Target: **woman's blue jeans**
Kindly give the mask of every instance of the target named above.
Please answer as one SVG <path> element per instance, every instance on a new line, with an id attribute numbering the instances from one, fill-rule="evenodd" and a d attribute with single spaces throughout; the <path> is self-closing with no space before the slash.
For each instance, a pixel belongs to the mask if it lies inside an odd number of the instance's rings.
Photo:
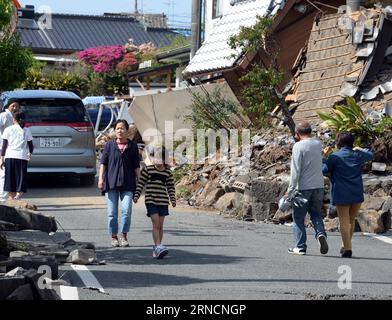
<path id="1" fill-rule="evenodd" d="M 119 199 L 121 199 L 121 227 L 120 229 L 121 233 L 128 233 L 130 229 L 131 221 L 132 205 L 133 193 L 129 191 L 121 191 L 111 190 L 106 192 L 106 196 L 108 211 L 108 231 L 110 235 L 116 235 L 118 232 L 118 215 Z"/>

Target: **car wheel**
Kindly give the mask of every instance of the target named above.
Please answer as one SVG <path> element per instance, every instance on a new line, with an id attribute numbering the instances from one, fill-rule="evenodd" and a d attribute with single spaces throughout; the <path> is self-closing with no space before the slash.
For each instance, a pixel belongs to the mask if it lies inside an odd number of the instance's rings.
<path id="1" fill-rule="evenodd" d="M 81 185 L 86 186 L 90 186 L 94 185 L 95 181 L 95 175 L 83 175 L 79 177 L 81 178 L 80 179 Z"/>

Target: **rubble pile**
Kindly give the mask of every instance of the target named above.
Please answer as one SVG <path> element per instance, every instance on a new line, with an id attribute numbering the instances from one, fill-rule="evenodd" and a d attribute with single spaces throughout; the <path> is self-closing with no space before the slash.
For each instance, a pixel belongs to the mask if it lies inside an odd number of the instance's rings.
<path id="1" fill-rule="evenodd" d="M 70 233 L 57 231 L 57 224 L 55 218 L 41 214 L 35 206 L 21 201 L 13 201 L 0 205 L 0 300 L 60 300 L 59 291 L 59 286 L 68 285 L 64 280 L 59 280 L 59 265 L 67 263 L 78 264 L 105 264 L 97 261 L 94 244 L 90 243 L 76 242 L 72 239 Z M 35 210 L 27 209 L 28 208 L 35 208 Z"/>
<path id="2" fill-rule="evenodd" d="M 221 214 L 248 221 L 260 221 L 279 224 L 292 221 L 291 212 L 281 212 L 278 208 L 279 199 L 284 195 L 287 190 L 290 178 L 290 170 L 291 152 L 294 142 L 293 138 L 282 130 L 274 130 L 255 135 L 252 137 L 250 166 L 246 166 L 243 156 L 229 160 L 223 159 L 212 164 L 198 165 L 191 166 L 189 171 L 176 184 L 177 193 L 187 204 L 201 208 L 217 210 Z M 365 190 L 366 200 L 357 219 L 357 231 L 376 233 L 381 233 L 391 228 L 392 202 L 392 175 L 388 175 L 392 170 L 390 155 L 392 133 L 386 133 L 382 150 L 377 144 L 378 140 L 372 148 L 376 154 L 375 161 L 365 168 L 363 177 Z M 335 208 L 330 205 L 329 186 L 329 179 L 325 178 L 324 208 L 322 213 L 327 231 L 339 231 L 339 223 Z M 321 128 L 316 128 L 320 139 L 326 147 L 330 141 L 329 131 Z M 306 222 L 307 227 L 313 226 L 308 216 Z"/>

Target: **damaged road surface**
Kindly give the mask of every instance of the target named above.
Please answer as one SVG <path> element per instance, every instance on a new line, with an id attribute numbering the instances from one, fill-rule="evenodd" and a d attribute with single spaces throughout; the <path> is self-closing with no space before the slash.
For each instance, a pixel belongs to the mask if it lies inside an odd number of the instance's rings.
<path id="1" fill-rule="evenodd" d="M 80 188 L 77 181 L 65 181 L 59 186 L 54 186 L 49 183 L 38 183 L 29 190 L 28 198 L 44 213 L 53 215 L 66 232 L 70 232 L 74 241 L 89 242 L 95 244 L 97 262 L 106 261 L 106 264 L 77 265 L 59 264 L 59 273 L 77 292 L 65 298 L 74 299 L 138 299 L 220 299 L 392 299 L 392 281 L 390 275 L 392 264 L 392 234 L 384 233 L 383 241 L 372 236 L 356 233 L 353 242 L 353 259 L 342 259 L 339 254 L 341 235 L 335 232 L 328 233 L 330 252 L 323 257 L 309 228 L 307 256 L 288 255 L 287 249 L 292 243 L 292 230 L 290 226 L 232 220 L 212 212 L 198 211 L 186 208 L 175 208 L 165 222 L 164 244 L 169 247 L 169 255 L 161 260 L 152 259 L 151 223 L 145 214 L 145 209 L 142 201 L 133 207 L 131 231 L 129 235 L 130 248 L 111 248 L 106 229 L 106 207 L 104 199 L 95 188 Z M 351 289 L 338 285 L 343 275 L 352 280 Z"/>

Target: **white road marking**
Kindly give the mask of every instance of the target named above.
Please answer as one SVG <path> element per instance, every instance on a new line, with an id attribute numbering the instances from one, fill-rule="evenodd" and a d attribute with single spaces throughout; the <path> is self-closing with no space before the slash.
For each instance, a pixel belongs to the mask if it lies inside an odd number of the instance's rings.
<path id="1" fill-rule="evenodd" d="M 95 289 L 104 294 L 106 293 L 102 286 L 93 274 L 89 271 L 87 267 L 83 265 L 74 265 L 72 264 L 71 266 L 81 279 L 85 285 L 86 288 Z"/>
<path id="2" fill-rule="evenodd" d="M 77 287 L 65 286 L 61 285 L 60 288 L 60 295 L 63 301 L 64 300 L 79 300 L 78 289 Z"/>
<path id="3" fill-rule="evenodd" d="M 391 238 L 384 236 L 379 235 L 372 233 L 363 233 L 363 235 L 371 237 L 381 241 L 385 243 L 392 244 L 392 238 Z"/>

